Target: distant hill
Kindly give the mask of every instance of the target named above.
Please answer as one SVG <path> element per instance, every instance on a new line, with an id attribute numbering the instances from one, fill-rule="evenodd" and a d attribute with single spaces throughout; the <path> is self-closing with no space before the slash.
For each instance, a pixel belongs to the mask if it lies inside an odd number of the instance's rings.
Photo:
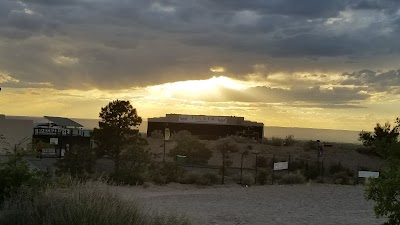
<path id="1" fill-rule="evenodd" d="M 327 142 L 352 143 L 361 143 L 357 140 L 359 131 L 340 130 L 326 129 L 302 128 L 292 127 L 288 127 L 266 126 L 264 129 L 264 136 L 268 138 L 275 137 L 285 138 L 288 135 L 294 135 L 294 138 L 300 140 L 319 140 Z M 98 126 L 99 119 L 92 119 L 74 118 L 70 118 L 73 120 L 81 124 L 88 129 L 92 129 Z M 8 118 L 22 119 L 26 119 L 33 120 L 35 123 L 40 122 L 44 122 L 47 120 L 43 117 L 16 116 L 5 116 Z M 147 133 L 147 122 L 145 119 L 140 126 L 138 130 L 142 133 Z"/>

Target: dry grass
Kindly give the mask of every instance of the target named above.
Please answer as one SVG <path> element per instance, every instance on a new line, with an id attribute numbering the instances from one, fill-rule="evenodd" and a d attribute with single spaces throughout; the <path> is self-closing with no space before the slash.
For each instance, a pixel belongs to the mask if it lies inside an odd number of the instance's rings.
<path id="1" fill-rule="evenodd" d="M 93 183 L 90 182 L 86 184 L 81 184 L 65 189 L 50 189 L 41 194 L 29 198 L 22 196 L 6 202 L 0 215 L 0 224 L 15 225 L 189 225 L 190 223 L 186 218 L 170 215 L 160 215 L 153 213 L 147 213 L 137 206 L 134 201 L 124 201 L 115 194 L 111 193 L 108 186 L 99 182 Z"/>

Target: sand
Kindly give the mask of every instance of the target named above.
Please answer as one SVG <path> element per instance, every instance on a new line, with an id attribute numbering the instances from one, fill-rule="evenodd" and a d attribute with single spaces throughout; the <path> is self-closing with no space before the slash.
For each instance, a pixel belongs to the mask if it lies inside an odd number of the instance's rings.
<path id="1" fill-rule="evenodd" d="M 230 186 L 219 186 L 203 188 L 187 185 L 172 184 L 165 187 L 152 186 L 145 189 L 141 187 L 116 187 L 116 192 L 126 199 L 136 199 L 144 208 L 153 209 L 162 213 L 169 213 L 184 214 L 191 219 L 194 225 L 230 225 L 234 224 L 271 225 L 348 225 L 376 225 L 384 223 L 382 219 L 376 219 L 373 212 L 373 202 L 367 202 L 364 198 L 364 186 L 348 186 L 313 184 L 286 186 L 271 185 L 250 187 Z"/>

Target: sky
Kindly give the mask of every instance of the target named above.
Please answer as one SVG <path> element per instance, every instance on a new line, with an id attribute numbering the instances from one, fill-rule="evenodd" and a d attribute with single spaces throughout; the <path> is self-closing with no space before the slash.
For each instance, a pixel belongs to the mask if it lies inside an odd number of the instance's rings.
<path id="1" fill-rule="evenodd" d="M 163 116 L 167 113 L 210 115 L 241 116 L 270 126 L 299 127 L 356 130 L 371 130 L 377 122 L 393 122 L 400 114 L 400 1 L 396 0 L 234 0 L 165 0 L 161 1 L 141 0 L 0 0 L 0 113 L 9 115 L 36 116 L 50 115 L 77 118 L 97 118 L 101 107 L 116 99 L 129 100 L 143 119 Z"/>

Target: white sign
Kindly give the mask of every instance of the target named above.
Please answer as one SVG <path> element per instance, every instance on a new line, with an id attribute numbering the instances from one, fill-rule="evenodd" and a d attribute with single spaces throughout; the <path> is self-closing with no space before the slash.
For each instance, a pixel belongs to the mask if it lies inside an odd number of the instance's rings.
<path id="1" fill-rule="evenodd" d="M 367 171 L 359 171 L 358 173 L 358 177 L 361 178 L 378 178 L 379 176 L 379 172 Z"/>
<path id="2" fill-rule="evenodd" d="M 54 145 L 58 145 L 58 138 L 50 138 L 50 144 Z"/>
<path id="3" fill-rule="evenodd" d="M 274 170 L 284 170 L 288 169 L 288 162 L 276 162 L 278 163 L 274 163 Z"/>
<path id="4" fill-rule="evenodd" d="M 179 115 L 179 122 L 186 123 L 197 123 L 216 124 L 227 124 L 227 117 L 208 116 L 201 116 L 183 115 Z"/>
<path id="5" fill-rule="evenodd" d="M 164 140 L 169 140 L 171 135 L 170 133 L 170 129 L 169 128 L 165 128 Z"/>
<path id="6" fill-rule="evenodd" d="M 45 135 L 54 136 L 59 135 L 57 136 L 63 135 L 61 136 L 66 136 L 71 134 L 71 130 L 70 129 L 66 129 L 50 128 L 34 128 L 34 134 L 37 135 Z"/>

